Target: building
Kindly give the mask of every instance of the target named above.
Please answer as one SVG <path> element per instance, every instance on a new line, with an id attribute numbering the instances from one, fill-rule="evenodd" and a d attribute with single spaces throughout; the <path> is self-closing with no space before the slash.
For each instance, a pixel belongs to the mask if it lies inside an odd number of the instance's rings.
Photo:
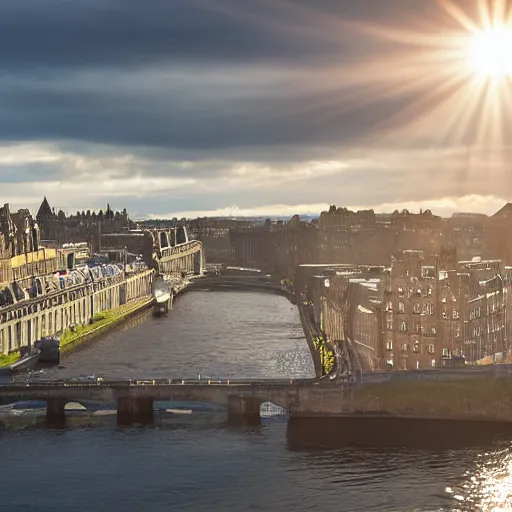
<path id="1" fill-rule="evenodd" d="M 488 254 L 485 237 L 488 230 L 489 223 L 489 219 L 486 215 L 469 213 L 454 213 L 451 218 L 445 221 L 444 230 L 444 234 L 445 246 L 456 250 L 458 260 L 471 260 L 472 258 Z"/>
<path id="2" fill-rule="evenodd" d="M 428 258 L 420 251 L 405 251 L 392 261 L 391 267 L 384 273 L 382 290 L 384 342 L 387 362 L 390 368 L 401 370 L 421 369 L 455 365 L 462 362 L 481 363 L 503 360 L 508 352 L 506 333 L 506 289 L 504 277 L 505 270 L 500 260 L 486 260 L 476 257 L 469 261 L 456 261 L 456 250 L 444 251 L 438 258 Z"/>
<path id="3" fill-rule="evenodd" d="M 391 267 L 384 272 L 382 282 L 383 326 L 384 334 L 383 339 L 386 362 L 389 368 L 401 370 L 424 369 L 438 366 L 441 357 L 440 346 L 436 343 L 437 335 L 436 308 L 437 293 L 436 284 L 436 269 L 434 261 L 426 259 L 423 251 L 407 250 L 392 260 Z"/>
<path id="4" fill-rule="evenodd" d="M 376 221 L 375 211 L 371 210 L 364 210 L 355 212 L 348 209 L 331 205 L 328 211 L 321 212 L 319 220 L 319 227 L 321 230 L 334 231 L 343 231 L 358 232 L 365 229 L 371 229 L 375 227 Z"/>
<path id="5" fill-rule="evenodd" d="M 382 332 L 382 320 L 380 296 L 380 275 L 383 268 L 358 265 L 301 265 L 300 271 L 299 289 L 303 289 L 302 298 L 308 303 L 313 303 L 314 322 L 330 341 L 349 341 L 357 353 L 358 358 L 364 371 L 383 369 Z"/>
<path id="6" fill-rule="evenodd" d="M 6 203 L 0 210 L 0 288 L 15 281 L 20 281 L 22 287 L 27 279 L 34 275 L 40 275 L 55 271 L 58 267 L 57 255 L 55 250 L 42 247 L 40 237 L 39 227 L 28 210 L 22 209 L 12 214 L 8 205 Z"/>
<path id="7" fill-rule="evenodd" d="M 102 234 L 125 232 L 136 227 L 135 223 L 129 219 L 126 209 L 122 211 L 113 211 L 108 204 L 104 213 L 102 209 L 98 212 L 87 210 L 68 216 L 61 210 L 57 213 L 51 207 L 46 197 L 44 197 L 36 216 L 41 233 L 41 239 L 45 242 L 50 242 L 57 245 L 68 243 L 87 242 L 93 252 L 97 252 L 101 247 L 101 238 Z"/>

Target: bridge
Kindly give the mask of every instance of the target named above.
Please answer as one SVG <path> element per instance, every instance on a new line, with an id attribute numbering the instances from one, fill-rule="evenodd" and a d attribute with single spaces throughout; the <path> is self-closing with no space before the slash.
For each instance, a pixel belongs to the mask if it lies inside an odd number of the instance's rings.
<path id="1" fill-rule="evenodd" d="M 208 272 L 198 280 L 194 280 L 188 287 L 191 290 L 224 291 L 257 291 L 278 294 L 284 294 L 281 284 L 277 279 L 270 275 L 258 270 L 240 268 L 236 267 L 223 267 L 214 272 Z"/>
<path id="2" fill-rule="evenodd" d="M 497 421 L 512 422 L 512 370 L 507 364 L 500 368 L 467 370 L 439 370 L 368 375 L 367 379 L 357 383 L 326 379 L 246 381 L 207 381 L 170 379 L 109 381 L 100 379 L 96 381 L 35 381 L 24 384 L 12 384 L 0 386 L 0 399 L 47 401 L 46 412 L 48 421 L 57 422 L 65 420 L 65 405 L 70 402 L 82 403 L 85 407 L 92 403 L 117 404 L 117 417 L 120 424 L 146 423 L 152 421 L 155 401 L 191 401 L 224 407 L 230 420 L 259 419 L 261 403 L 270 402 L 283 408 L 293 417 L 392 417 L 399 418 Z"/>
<path id="3" fill-rule="evenodd" d="M 127 249 L 130 253 L 143 255 L 144 262 L 158 274 L 168 274 L 184 272 L 188 273 L 201 274 L 205 266 L 203 246 L 200 241 L 189 239 L 187 229 L 183 226 L 164 229 L 152 229 L 140 230 L 104 235 L 102 239 L 105 246 L 112 249 L 121 250 Z"/>

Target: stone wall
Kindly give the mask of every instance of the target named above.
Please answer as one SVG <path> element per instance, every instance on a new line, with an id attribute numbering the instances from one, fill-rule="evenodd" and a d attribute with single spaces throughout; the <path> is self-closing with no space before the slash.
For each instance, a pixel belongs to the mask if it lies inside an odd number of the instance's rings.
<path id="1" fill-rule="evenodd" d="M 7 354 L 18 350 L 24 346 L 30 346 L 43 336 L 57 334 L 72 326 L 88 324 L 95 314 L 115 309 L 122 305 L 152 294 L 153 271 L 147 270 L 121 279 L 98 282 L 80 286 L 25 303 L 10 307 L 3 311 L 0 320 L 0 355 Z"/>

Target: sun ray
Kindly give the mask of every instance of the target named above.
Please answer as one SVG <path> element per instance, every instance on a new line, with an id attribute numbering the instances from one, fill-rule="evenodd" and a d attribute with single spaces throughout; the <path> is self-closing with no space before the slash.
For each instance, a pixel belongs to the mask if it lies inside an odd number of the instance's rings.
<path id="1" fill-rule="evenodd" d="M 445 12 L 461 25 L 466 31 L 470 33 L 474 33 L 478 32 L 479 28 L 477 24 L 466 14 L 462 8 L 450 0 L 435 0 L 440 7 Z"/>

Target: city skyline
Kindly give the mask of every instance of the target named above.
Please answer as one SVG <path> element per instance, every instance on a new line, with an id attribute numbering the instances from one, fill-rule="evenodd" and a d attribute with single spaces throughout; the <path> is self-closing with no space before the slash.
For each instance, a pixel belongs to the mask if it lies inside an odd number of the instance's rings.
<path id="1" fill-rule="evenodd" d="M 385 3 L 366 0 L 345 3 L 323 0 L 310 7 L 306 2 L 270 1 L 241 5 L 229 0 L 216 2 L 176 0 L 147 9 L 140 2 L 45 2 L 27 2 L 22 10 L 14 0 L 0 5 L 0 51 L 4 64 L 0 85 L 4 93 L 4 123 L 0 131 L 0 199 L 15 208 L 38 205 L 44 193 L 55 207 L 71 211 L 102 207 L 108 200 L 116 208 L 126 207 L 136 218 L 235 215 L 291 215 L 295 213 L 318 213 L 333 203 L 354 209 L 371 208 L 380 211 L 431 209 L 444 217 L 458 210 L 492 214 L 511 198 L 507 190 L 510 131 L 504 122 L 510 110 L 510 54 L 495 46 L 508 41 L 510 18 L 504 2 L 493 2 L 494 9 L 478 9 L 479 2 L 389 0 Z M 31 37 L 10 45 L 15 34 L 28 30 Z"/>

